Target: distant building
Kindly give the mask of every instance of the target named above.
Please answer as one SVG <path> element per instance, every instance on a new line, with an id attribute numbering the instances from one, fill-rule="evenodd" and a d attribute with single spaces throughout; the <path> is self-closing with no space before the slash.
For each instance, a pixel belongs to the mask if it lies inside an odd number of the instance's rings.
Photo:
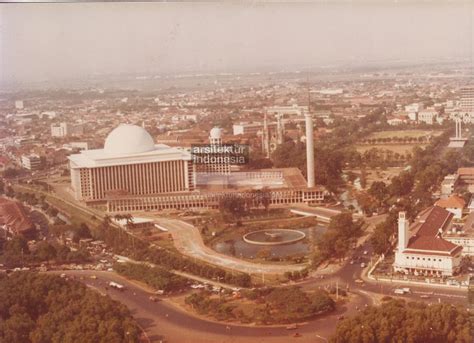
<path id="1" fill-rule="evenodd" d="M 41 168 L 42 162 L 40 156 L 35 154 L 30 154 L 32 155 L 23 155 L 21 158 L 21 163 L 23 168 L 34 171 L 35 170 L 37 170 Z"/>
<path id="2" fill-rule="evenodd" d="M 443 232 L 449 229 L 453 215 L 452 213 L 438 206 L 433 206 L 422 212 L 417 219 L 417 221 L 410 226 L 404 212 L 399 212 L 398 227 L 398 244 L 395 250 L 395 260 L 393 266 L 395 271 L 420 276 L 451 276 L 458 272 L 461 259 L 463 247 L 448 241 L 442 237 Z"/>
<path id="3" fill-rule="evenodd" d="M 398 117 L 393 117 L 388 119 L 387 120 L 387 124 L 388 124 L 392 126 L 396 126 L 404 124 L 407 121 L 403 119 Z"/>
<path id="4" fill-rule="evenodd" d="M 415 114 L 419 112 L 424 109 L 424 104 L 422 103 L 411 103 L 413 104 L 406 105 L 405 108 L 405 112 L 407 112 L 410 114 Z M 416 120 L 416 115 L 414 119 L 410 118 L 412 120 Z"/>
<path id="5" fill-rule="evenodd" d="M 335 95 L 339 95 L 343 94 L 344 90 L 341 88 L 339 89 L 322 89 L 318 91 L 317 92 L 322 95 L 328 95 L 330 96 Z"/>
<path id="6" fill-rule="evenodd" d="M 462 87 L 460 91 L 461 93 L 461 98 L 458 105 L 458 108 L 450 112 L 450 118 L 454 120 L 458 118 L 462 120 L 465 123 L 474 123 L 474 87 L 472 86 Z"/>
<path id="7" fill-rule="evenodd" d="M 171 119 L 173 123 L 177 123 L 187 121 L 197 122 L 198 116 L 197 114 L 181 114 L 179 115 L 174 115 Z"/>
<path id="8" fill-rule="evenodd" d="M 445 199 L 441 199 L 436 202 L 435 205 L 445 209 L 450 212 L 455 216 L 453 217 L 458 219 L 462 218 L 464 208 L 466 207 L 466 203 L 464 199 L 456 195 L 453 195 Z"/>
<path id="9" fill-rule="evenodd" d="M 27 235 L 35 231 L 35 227 L 29 218 L 23 205 L 19 202 L 0 197 L 0 228 L 8 233 L 12 235 Z"/>
<path id="10" fill-rule="evenodd" d="M 67 149 L 71 149 L 88 150 L 89 148 L 89 142 L 85 142 L 86 141 L 82 142 L 71 142 L 62 146 Z"/>
<path id="11" fill-rule="evenodd" d="M 58 116 L 56 112 L 54 111 L 45 111 L 40 114 L 40 119 L 43 119 L 44 117 L 48 117 L 48 119 L 53 119 L 57 117 Z"/>
<path id="12" fill-rule="evenodd" d="M 458 176 L 460 181 L 461 181 L 469 186 L 474 184 L 474 167 L 460 167 L 462 168 L 458 168 L 457 174 Z"/>
<path id="13" fill-rule="evenodd" d="M 23 109 L 24 109 L 24 102 L 22 100 L 19 100 L 15 101 L 15 108 L 20 110 Z"/>
<path id="14" fill-rule="evenodd" d="M 259 132 L 263 130 L 263 123 L 259 122 L 255 123 L 244 123 L 234 124 L 233 127 L 233 135 L 253 134 L 257 134 Z"/>
<path id="15" fill-rule="evenodd" d="M 265 110 L 267 114 L 272 115 L 285 115 L 302 116 L 308 112 L 308 106 L 299 106 L 295 104 L 294 105 L 288 106 L 278 106 L 266 107 Z"/>
<path id="16" fill-rule="evenodd" d="M 472 86 L 467 86 L 469 87 L 465 87 L 461 88 L 461 96 L 460 107 L 461 111 L 465 111 L 470 112 L 474 111 L 474 87 Z"/>
<path id="17" fill-rule="evenodd" d="M 467 256 L 474 256 L 474 213 L 470 213 L 466 218 L 462 220 L 458 220 L 451 225 L 449 229 L 445 230 L 442 238 L 454 244 L 458 245 L 463 246 L 462 255 Z"/>
<path id="18" fill-rule="evenodd" d="M 458 182 L 459 178 L 458 174 L 450 174 L 445 176 L 441 184 L 441 198 L 446 198 L 451 195 L 452 195 L 456 186 Z"/>
<path id="19" fill-rule="evenodd" d="M 436 121 L 438 115 L 437 111 L 433 110 L 422 110 L 424 111 L 419 111 L 418 114 L 417 119 L 418 123 L 425 123 L 431 125 L 433 125 Z"/>
<path id="20" fill-rule="evenodd" d="M 80 125 L 74 125 L 66 123 L 67 122 L 63 122 L 59 124 L 58 125 L 54 124 L 51 125 L 51 136 L 54 137 L 64 137 L 69 136 L 82 135 L 83 133 L 83 125 L 79 124 Z"/>

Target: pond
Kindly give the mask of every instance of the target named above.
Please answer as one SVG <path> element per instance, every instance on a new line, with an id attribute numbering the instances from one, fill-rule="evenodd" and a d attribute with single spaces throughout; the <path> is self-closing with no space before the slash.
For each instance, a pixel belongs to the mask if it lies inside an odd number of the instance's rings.
<path id="1" fill-rule="evenodd" d="M 275 245 L 258 245 L 245 242 L 242 235 L 230 240 L 217 242 L 212 245 L 212 248 L 217 252 L 232 256 L 243 258 L 252 259 L 256 257 L 262 250 L 267 251 L 270 257 L 283 258 L 295 255 L 304 255 L 310 252 L 311 248 L 311 243 L 315 243 L 322 234 L 326 231 L 327 227 L 323 225 L 317 225 L 313 227 L 296 230 L 304 233 L 307 236 L 303 239 L 292 243 Z"/>

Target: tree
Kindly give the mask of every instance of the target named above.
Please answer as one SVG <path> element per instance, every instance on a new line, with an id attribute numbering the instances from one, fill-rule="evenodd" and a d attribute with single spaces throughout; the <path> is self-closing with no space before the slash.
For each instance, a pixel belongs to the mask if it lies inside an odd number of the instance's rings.
<path id="1" fill-rule="evenodd" d="M 239 218 L 244 215 L 245 211 L 245 201 L 242 197 L 238 195 L 231 196 L 222 198 L 219 202 L 219 208 L 221 212 L 224 216 L 229 215 L 234 219 Z"/>
<path id="2" fill-rule="evenodd" d="M 360 222 L 354 222 L 351 213 L 342 213 L 330 219 L 331 220 L 327 230 L 322 236 L 318 242 L 319 253 L 322 259 L 335 258 L 342 258 L 346 256 L 351 246 L 362 233 L 361 226 L 362 226 Z"/>
<path id="3" fill-rule="evenodd" d="M 49 262 L 51 260 L 55 259 L 57 254 L 56 248 L 46 241 L 42 241 L 37 244 L 35 252 L 35 256 L 41 261 L 45 261 Z"/>
<path id="4" fill-rule="evenodd" d="M 133 319 L 128 309 L 123 305 L 99 294 L 76 281 L 68 281 L 57 276 L 24 272 L 15 272 L 8 276 L 0 276 L 0 340 L 2 342 L 42 343 L 105 342 L 127 343 L 139 341 L 140 329 Z"/>
<path id="5" fill-rule="evenodd" d="M 330 342 L 334 343 L 345 342 L 398 342 L 429 343 L 469 343 L 473 341 L 469 314 L 465 308 L 452 306 L 451 304 L 428 304 L 412 302 L 407 303 L 402 300 L 388 300 L 378 307 L 369 307 L 360 314 L 352 318 L 344 319 L 338 323 L 335 334 L 331 337 Z"/>
<path id="6" fill-rule="evenodd" d="M 89 228 L 86 223 L 81 223 L 78 228 L 77 227 L 76 233 L 79 238 L 92 238 L 92 235 Z"/>
<path id="7" fill-rule="evenodd" d="M 380 202 L 382 202 L 387 196 L 387 188 L 384 182 L 382 181 L 374 181 L 368 191 L 368 193 L 374 197 Z"/>
<path id="8" fill-rule="evenodd" d="M 4 263 L 8 265 L 15 266 L 25 263 L 25 259 L 30 253 L 30 251 L 26 239 L 21 236 L 15 236 L 12 240 L 8 241 L 4 244 L 4 248 L 2 256 Z"/>

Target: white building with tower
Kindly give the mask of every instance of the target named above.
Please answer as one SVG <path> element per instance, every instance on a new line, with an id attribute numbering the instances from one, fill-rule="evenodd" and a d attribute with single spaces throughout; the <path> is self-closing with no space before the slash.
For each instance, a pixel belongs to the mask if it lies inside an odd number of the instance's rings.
<path id="1" fill-rule="evenodd" d="M 209 148 L 211 151 L 203 156 L 200 156 L 204 159 L 203 163 L 196 164 L 196 169 L 198 172 L 202 172 L 206 174 L 210 173 L 215 174 L 230 174 L 231 170 L 231 165 L 228 154 L 222 151 L 224 150 L 222 138 L 223 134 L 222 129 L 218 127 L 214 127 L 210 130 L 209 139 L 210 144 Z M 199 162 L 195 160 L 194 163 Z"/>
<path id="2" fill-rule="evenodd" d="M 462 247 L 446 240 L 442 236 L 444 231 L 448 230 L 453 214 L 446 210 L 437 206 L 433 206 L 422 212 L 414 223 L 410 225 L 405 212 L 400 212 L 398 220 L 398 243 L 395 252 L 395 260 L 393 265 L 394 271 L 419 276 L 434 276 L 438 277 L 455 275 L 459 268 L 462 254 Z"/>
<path id="3" fill-rule="evenodd" d="M 232 188 L 215 185 L 202 185 L 196 181 L 199 164 L 195 160 L 195 153 L 179 148 L 173 148 L 163 144 L 155 144 L 152 138 L 144 128 L 129 124 L 117 126 L 107 137 L 103 149 L 85 150 L 80 153 L 69 156 L 71 175 L 71 190 L 76 199 L 92 205 L 105 206 L 108 212 L 159 211 L 165 209 L 217 209 L 221 199 L 231 196 L 245 197 L 252 191 L 268 188 L 269 201 L 271 205 L 287 207 L 292 204 L 307 203 L 321 203 L 327 194 L 324 187 L 316 186 L 308 182 L 308 187 L 301 173 L 297 168 L 269 169 L 238 173 L 220 174 L 222 178 L 231 180 Z M 207 149 L 222 144 L 222 129 L 212 128 L 209 138 L 210 144 L 197 147 Z M 218 175 L 208 171 L 207 175 Z"/>

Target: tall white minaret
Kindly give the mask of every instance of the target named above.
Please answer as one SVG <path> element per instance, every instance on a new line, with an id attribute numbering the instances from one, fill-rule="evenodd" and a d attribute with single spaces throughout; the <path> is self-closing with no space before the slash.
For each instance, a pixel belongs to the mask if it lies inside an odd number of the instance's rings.
<path id="1" fill-rule="evenodd" d="M 264 152 L 266 157 L 269 158 L 270 156 L 270 141 L 268 124 L 267 119 L 267 112 L 265 112 L 264 117 L 264 124 L 263 128 L 264 140 Z"/>
<path id="2" fill-rule="evenodd" d="M 314 154 L 314 147 L 313 126 L 313 122 L 311 114 L 309 112 L 305 114 L 306 138 L 306 144 L 307 166 L 307 184 L 308 188 L 315 187 Z"/>
<path id="3" fill-rule="evenodd" d="M 409 234 L 408 230 L 409 226 L 409 222 L 406 218 L 406 212 L 399 212 L 398 223 L 398 251 L 401 252 L 405 250 L 408 244 Z"/>
<path id="4" fill-rule="evenodd" d="M 283 142 L 284 130 L 284 126 L 282 118 L 282 116 L 279 112 L 279 114 L 277 114 L 277 142 L 278 144 L 282 144 Z"/>

